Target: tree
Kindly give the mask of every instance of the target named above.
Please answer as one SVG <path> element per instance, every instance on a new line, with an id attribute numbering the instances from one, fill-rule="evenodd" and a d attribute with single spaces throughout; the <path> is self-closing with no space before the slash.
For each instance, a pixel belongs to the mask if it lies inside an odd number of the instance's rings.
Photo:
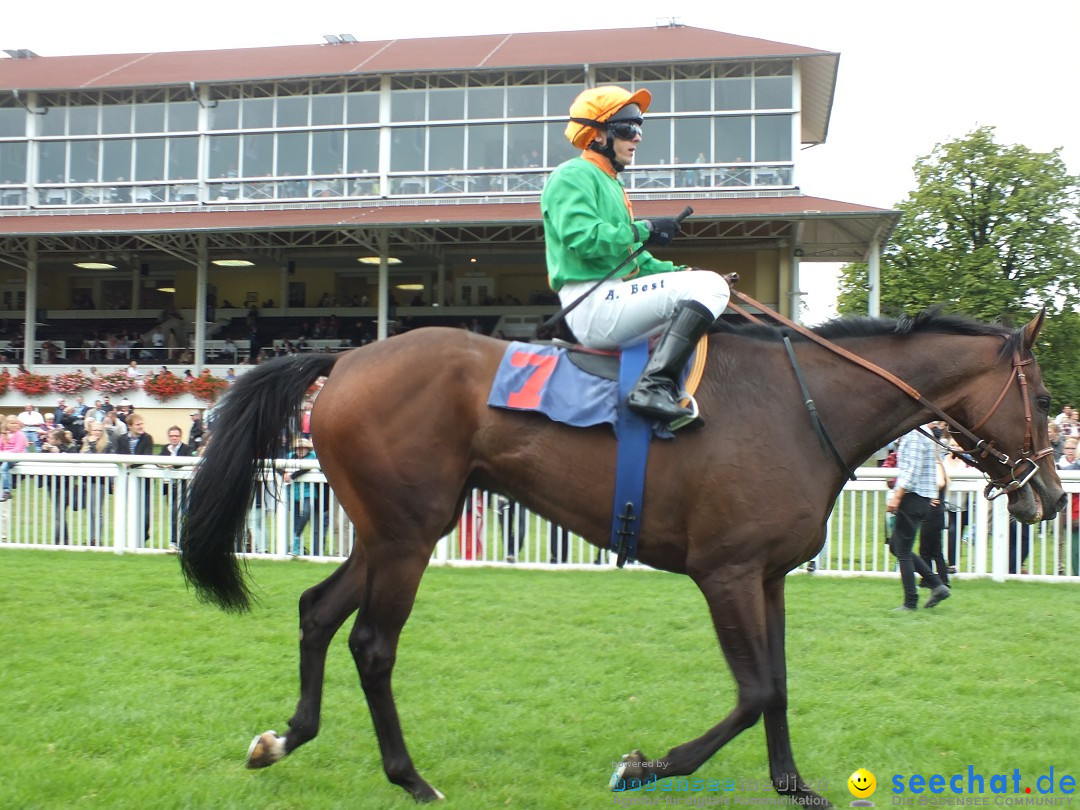
<path id="1" fill-rule="evenodd" d="M 918 186 L 898 208 L 903 215 L 881 257 L 881 310 L 889 315 L 915 311 L 934 304 L 945 304 L 948 309 L 986 320 L 1007 316 L 1018 319 L 1044 304 L 1054 312 L 1080 303 L 1080 267 L 1078 245 L 1078 178 L 1069 174 L 1059 152 L 1035 153 L 1023 146 L 1003 146 L 995 142 L 993 127 L 983 127 L 956 141 L 939 145 L 914 165 Z M 867 268 L 864 262 L 843 267 L 838 307 L 842 313 L 866 313 Z"/>
<path id="2" fill-rule="evenodd" d="M 1058 395 L 1080 400 L 1080 377 L 1074 369 L 1080 357 L 1080 316 L 1075 315 L 1080 299 L 1080 178 L 1069 174 L 1058 150 L 1039 154 L 1021 145 L 1005 146 L 995 142 L 993 127 L 982 127 L 955 141 L 937 145 L 931 153 L 915 162 L 917 187 L 898 207 L 902 217 L 883 251 L 881 263 L 881 312 L 888 315 L 916 312 L 933 304 L 983 320 L 1023 323 L 1044 305 L 1050 318 L 1041 340 L 1040 362 Z M 867 312 L 867 264 L 847 264 L 841 271 L 838 310 L 846 315 Z"/>

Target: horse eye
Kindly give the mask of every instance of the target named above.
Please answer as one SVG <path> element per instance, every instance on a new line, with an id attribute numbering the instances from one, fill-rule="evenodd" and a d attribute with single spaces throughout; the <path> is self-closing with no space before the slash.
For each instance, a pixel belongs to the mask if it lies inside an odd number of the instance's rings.
<path id="1" fill-rule="evenodd" d="M 1048 396 L 1039 396 L 1036 400 L 1036 404 L 1041 411 L 1047 414 L 1050 414 L 1051 404 L 1051 398 Z"/>

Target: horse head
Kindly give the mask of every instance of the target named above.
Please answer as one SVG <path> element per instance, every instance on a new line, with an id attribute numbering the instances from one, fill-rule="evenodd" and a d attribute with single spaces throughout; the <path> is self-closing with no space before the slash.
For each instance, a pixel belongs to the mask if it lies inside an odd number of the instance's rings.
<path id="1" fill-rule="evenodd" d="M 1008 497 L 1008 510 L 1019 522 L 1030 523 L 1053 519 L 1065 506 L 1067 499 L 1055 466 L 1047 428 L 1051 403 L 1050 394 L 1043 385 L 1041 371 L 1031 351 L 1045 319 L 1045 309 L 1027 324 L 1013 333 L 1001 348 L 1000 356 L 1010 367 L 1003 389 L 999 363 L 991 373 L 983 375 L 984 382 L 975 397 L 985 412 L 970 430 L 952 431 L 971 463 L 991 479 L 985 493 L 992 499 L 1004 494 Z M 992 403 L 986 411 L 986 402 Z"/>

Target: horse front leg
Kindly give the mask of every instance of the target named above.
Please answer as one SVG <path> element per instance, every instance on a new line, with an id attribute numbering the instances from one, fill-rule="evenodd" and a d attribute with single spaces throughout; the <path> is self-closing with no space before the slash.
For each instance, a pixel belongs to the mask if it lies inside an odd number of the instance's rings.
<path id="1" fill-rule="evenodd" d="M 428 550 L 412 556 L 386 556 L 376 565 L 372 556 L 367 598 L 350 635 L 349 644 L 369 707 L 380 748 L 385 773 L 390 782 L 401 786 L 419 803 L 445 798 L 442 793 L 429 784 L 417 771 L 405 743 L 393 694 L 391 681 L 401 631 L 411 612 L 417 590 L 431 554 Z M 389 555 L 403 555 L 401 550 L 388 549 Z"/>
<path id="2" fill-rule="evenodd" d="M 272 729 L 256 737 L 249 748 L 247 762 L 249 768 L 269 767 L 318 734 L 326 655 L 330 641 L 347 618 L 360 607 L 364 593 L 365 566 L 361 555 L 355 553 L 327 579 L 304 592 L 299 601 L 300 635 L 300 698 L 286 734 L 282 736 Z"/>
<path id="3" fill-rule="evenodd" d="M 691 774 L 728 742 L 742 731 L 754 725 L 772 699 L 774 683 L 771 675 L 764 593 L 761 574 L 759 570 L 727 569 L 695 580 L 706 599 L 722 650 L 737 684 L 737 703 L 723 720 L 700 737 L 673 748 L 662 759 L 650 761 L 638 749 L 627 756 L 613 778 L 613 786 L 616 790 L 635 787 L 635 779 L 642 784 L 654 777 L 658 779 Z"/>
<path id="4" fill-rule="evenodd" d="M 787 712 L 788 707 L 786 674 L 784 577 L 780 577 L 765 584 L 766 627 L 772 684 L 771 695 L 764 709 L 764 720 L 772 783 L 779 794 L 792 797 L 799 805 L 814 807 L 830 807 L 828 801 L 811 790 L 799 773 L 794 760 L 789 731 Z"/>

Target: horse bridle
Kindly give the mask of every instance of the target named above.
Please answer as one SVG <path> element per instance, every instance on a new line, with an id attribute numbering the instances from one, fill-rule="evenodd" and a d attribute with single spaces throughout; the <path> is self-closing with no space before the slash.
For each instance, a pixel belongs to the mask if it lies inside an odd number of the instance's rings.
<path id="1" fill-rule="evenodd" d="M 997 398 L 987 413 L 969 430 L 904 381 L 884 369 L 833 343 L 763 305 L 744 293 L 732 289 L 731 293 L 745 304 L 752 306 L 819 345 L 875 374 L 899 389 L 939 419 L 947 424 L 951 435 L 964 437 L 972 446 L 965 454 L 977 453 L 982 460 L 991 458 L 1008 469 L 1004 475 L 994 478 L 968 457 L 957 454 L 931 434 L 918 429 L 946 450 L 981 472 L 989 479 L 983 495 L 989 500 L 1016 491 L 1029 483 L 1039 470 L 1038 461 L 1054 451 L 1049 447 L 1033 452 L 1033 424 L 1026 378 L 1022 367 L 1033 362 L 1033 358 L 1021 359 L 1018 351 L 1014 351 L 1011 373 Z M 1014 382 L 1018 383 L 1025 413 L 1025 435 L 1022 450 L 1014 458 L 997 449 L 994 442 L 980 438 L 974 432 L 984 426 L 1000 406 Z M 753 322 L 760 323 L 760 319 L 745 309 L 729 302 L 729 307 L 738 314 Z"/>
<path id="2" fill-rule="evenodd" d="M 1007 475 L 989 481 L 983 494 L 989 501 L 1027 485 L 1038 471 L 1038 460 L 1053 452 L 1050 446 L 1033 453 L 1033 426 L 1026 377 L 1022 368 L 1032 362 L 1033 358 L 1021 359 L 1018 351 L 1014 351 L 1012 364 L 1015 375 L 1011 374 L 995 402 L 985 416 L 969 431 L 957 425 L 959 431 L 950 429 L 952 435 L 962 434 L 975 443 L 973 449 L 984 459 L 991 455 L 1008 469 Z M 1025 413 L 1025 435 L 1023 448 L 1014 460 L 994 447 L 994 443 L 980 439 L 973 433 L 983 427 L 996 411 L 1011 388 L 1014 379 L 1018 382 Z M 1020 466 L 1026 462 L 1031 467 L 1019 478 L 1017 472 Z M 951 420 L 945 420 L 950 422 L 950 428 L 954 424 Z"/>

